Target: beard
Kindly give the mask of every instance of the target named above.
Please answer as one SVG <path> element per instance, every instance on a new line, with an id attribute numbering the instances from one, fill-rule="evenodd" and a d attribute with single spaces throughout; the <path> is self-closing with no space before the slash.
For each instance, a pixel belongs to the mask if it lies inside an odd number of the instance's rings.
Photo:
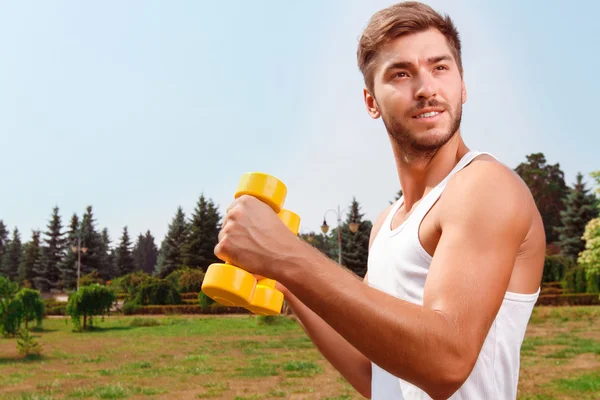
<path id="1" fill-rule="evenodd" d="M 423 159 L 430 158 L 442 147 L 452 139 L 460 127 L 462 116 L 462 97 L 455 108 L 451 109 L 446 103 L 442 103 L 434 99 L 428 101 L 424 100 L 419 101 L 415 107 L 411 109 L 408 115 L 412 116 L 421 110 L 427 107 L 435 107 L 442 106 L 444 109 L 444 113 L 448 113 L 451 119 L 448 129 L 442 132 L 424 136 L 420 138 L 397 118 L 394 115 L 384 116 L 382 112 L 382 120 L 390 137 L 399 147 L 407 157 L 415 159 Z"/>

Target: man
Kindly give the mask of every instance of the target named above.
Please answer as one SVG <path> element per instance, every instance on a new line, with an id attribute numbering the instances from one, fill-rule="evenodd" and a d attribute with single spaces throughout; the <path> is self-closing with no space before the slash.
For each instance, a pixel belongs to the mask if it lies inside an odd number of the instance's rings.
<path id="1" fill-rule="evenodd" d="M 403 196 L 379 216 L 372 230 L 367 277 L 364 283 L 288 231 L 268 206 L 251 197 L 240 197 L 228 209 L 214 254 L 253 273 L 275 279 L 308 335 L 331 364 L 365 397 L 377 399 L 516 399 L 519 370 L 519 351 L 531 312 L 538 296 L 545 251 L 544 227 L 530 192 L 518 176 L 490 155 L 469 150 L 460 135 L 462 107 L 466 100 L 459 36 L 452 22 L 425 5 L 411 2 L 398 4 L 374 14 L 359 43 L 358 64 L 365 78 L 364 101 L 369 115 L 384 122 L 394 154 Z"/>

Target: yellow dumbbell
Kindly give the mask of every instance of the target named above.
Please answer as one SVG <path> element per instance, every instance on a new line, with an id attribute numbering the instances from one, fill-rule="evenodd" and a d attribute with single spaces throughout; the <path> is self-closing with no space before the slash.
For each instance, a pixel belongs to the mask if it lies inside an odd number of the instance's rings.
<path id="1" fill-rule="evenodd" d="M 221 304 L 229 306 L 248 307 L 253 297 L 257 282 L 255 276 L 239 267 L 226 262 L 211 264 L 207 270 L 202 285 L 202 291 L 209 297 Z M 241 178 L 234 197 L 238 198 L 244 195 L 249 195 L 257 198 L 270 206 L 276 213 L 280 213 L 287 194 L 287 188 L 280 180 L 267 174 L 254 172 L 244 174 Z"/>
<path id="2" fill-rule="evenodd" d="M 280 314 L 283 305 L 284 297 L 283 293 L 276 289 L 275 288 L 276 281 L 266 278 L 258 280 L 254 293 L 247 309 L 255 314 L 262 315 L 276 315 Z M 300 217 L 296 214 L 286 209 L 282 209 L 278 216 L 291 231 L 297 236 L 300 223 Z"/>

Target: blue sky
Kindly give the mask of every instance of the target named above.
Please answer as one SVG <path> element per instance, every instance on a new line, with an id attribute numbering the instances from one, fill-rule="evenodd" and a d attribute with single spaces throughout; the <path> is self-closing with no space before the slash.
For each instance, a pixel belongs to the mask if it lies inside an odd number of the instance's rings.
<path id="1" fill-rule="evenodd" d="M 231 200 L 239 177 L 245 171 L 263 171 L 276 175 L 289 186 L 287 207 L 301 214 L 303 232 L 318 230 L 326 209 L 346 206 L 355 195 L 368 219 L 375 219 L 393 197 L 399 186 L 389 142 L 381 121 L 370 120 L 363 107 L 361 78 L 355 60 L 357 39 L 373 12 L 394 2 L 353 0 L 289 2 L 231 1 L 31 2 L 0 2 L 0 157 L 3 171 L 0 186 L 0 217 L 11 229 L 17 225 L 26 241 L 34 229 L 44 229 L 54 204 L 59 206 L 65 226 L 73 213 L 82 214 L 88 204 L 94 207 L 99 229 L 107 226 L 114 243 L 126 224 L 133 236 L 150 229 L 160 243 L 179 204 L 190 214 L 201 192 L 225 209 Z M 579 170 L 586 175 L 599 168 L 600 135 L 593 108 L 600 89 L 599 29 L 595 19 L 600 12 L 600 2 L 504 1 L 470 3 L 450 0 L 427 3 L 453 17 L 461 33 L 468 101 L 464 108 L 462 131 L 468 146 L 491 152 L 513 168 L 531 152 L 544 152 L 550 164 L 559 162 L 570 185 Z M 329 213 L 329 225 L 336 223 Z"/>

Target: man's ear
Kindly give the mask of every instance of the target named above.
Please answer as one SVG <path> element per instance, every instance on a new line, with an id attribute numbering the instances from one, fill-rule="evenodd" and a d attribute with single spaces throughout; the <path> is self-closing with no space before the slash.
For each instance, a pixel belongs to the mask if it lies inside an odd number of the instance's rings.
<path id="1" fill-rule="evenodd" d="M 375 98 L 371 93 L 368 88 L 365 87 L 363 90 L 363 93 L 365 105 L 370 116 L 374 119 L 378 119 L 381 115 L 380 111 Z"/>
<path id="2" fill-rule="evenodd" d="M 463 78 L 461 88 L 462 100 L 462 104 L 465 104 L 467 100 L 467 95 L 466 86 L 464 80 Z"/>

